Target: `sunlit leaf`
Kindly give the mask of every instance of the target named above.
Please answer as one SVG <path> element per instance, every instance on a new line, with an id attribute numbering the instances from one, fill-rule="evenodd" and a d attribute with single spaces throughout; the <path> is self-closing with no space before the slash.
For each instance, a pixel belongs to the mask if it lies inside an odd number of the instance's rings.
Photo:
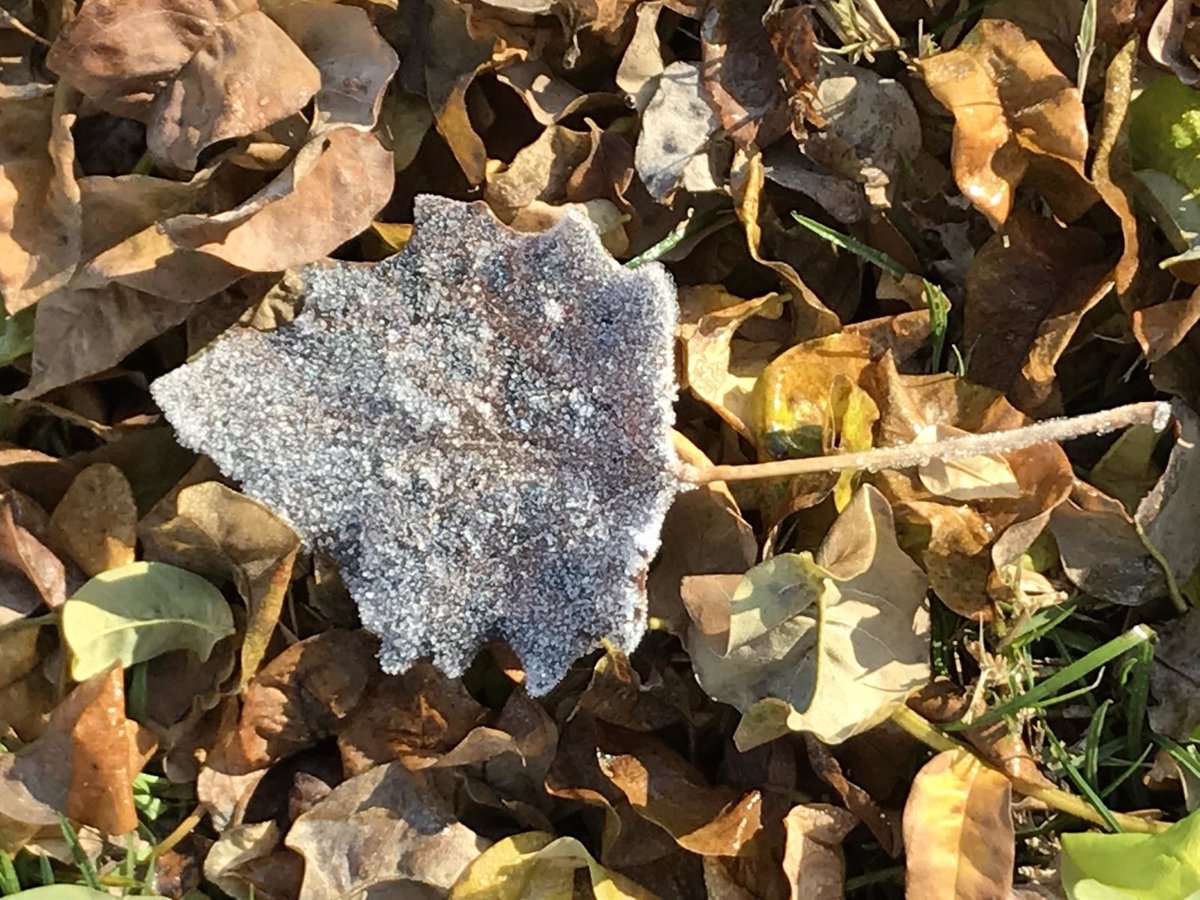
<path id="1" fill-rule="evenodd" d="M 1110 834 L 1082 833 L 1062 834 L 1061 880 L 1070 900 L 1190 900 L 1200 893 L 1200 812 L 1195 812 L 1160 834 Z"/>
<path id="2" fill-rule="evenodd" d="M 64 604 L 62 615 L 63 636 L 71 652 L 71 677 L 80 682 L 118 662 L 127 667 L 172 650 L 187 649 L 206 659 L 218 641 L 234 632 L 229 604 L 214 585 L 197 575 L 164 563 L 136 562 L 101 573 L 86 583 Z"/>

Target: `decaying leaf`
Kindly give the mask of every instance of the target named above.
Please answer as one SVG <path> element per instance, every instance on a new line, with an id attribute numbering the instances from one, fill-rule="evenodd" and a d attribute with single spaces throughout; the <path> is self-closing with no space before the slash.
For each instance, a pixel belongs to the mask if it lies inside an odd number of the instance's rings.
<path id="1" fill-rule="evenodd" d="M 137 510 L 130 485 L 120 469 L 110 464 L 98 464 L 84 469 L 74 480 L 52 514 L 50 520 L 51 533 L 85 574 L 93 576 L 134 562 L 135 554 Z"/>
<path id="2" fill-rule="evenodd" d="M 44 829 L 57 829 L 61 814 L 113 835 L 123 834 L 138 826 L 131 781 L 141 768 L 136 743 L 136 725 L 125 718 L 125 699 L 122 668 L 118 666 L 95 675 L 79 686 L 56 708 L 43 735 L 19 753 L 0 754 L 0 846 L 13 850 Z"/>
<path id="3" fill-rule="evenodd" d="M 955 114 L 956 122 L 952 155 L 955 179 L 963 193 L 997 229 L 1005 223 L 1012 208 L 1016 187 L 1023 181 L 1032 181 L 1062 218 L 1070 220 L 1083 213 L 1095 198 L 1082 172 L 1089 139 L 1081 96 L 1074 84 L 1056 68 L 1038 42 L 1027 37 L 1018 25 L 1003 19 L 983 19 L 958 48 L 920 61 L 919 68 L 932 93 Z"/>
<path id="4" fill-rule="evenodd" d="M 489 843 L 453 818 L 448 808 L 419 774 L 411 773 L 401 763 L 390 763 L 373 768 L 340 784 L 322 801 L 295 820 L 286 838 L 286 845 L 306 858 L 300 900 L 325 900 L 373 892 L 393 892 L 402 897 L 406 890 L 419 897 L 443 896 Z"/>
<path id="5" fill-rule="evenodd" d="M 1200 724 L 1200 664 L 1195 653 L 1196 642 L 1200 639 L 1200 614 L 1194 609 L 1168 627 L 1155 648 L 1155 664 L 1151 674 L 1151 687 L 1158 704 L 1150 709 L 1150 722 L 1155 731 L 1176 740 L 1190 740 Z"/>
<path id="6" fill-rule="evenodd" d="M 965 897 L 1006 900 L 1012 885 L 1015 852 L 1010 781 L 965 751 L 951 750 L 934 757 L 918 773 L 906 804 L 903 819 L 906 855 L 906 895 L 913 897 L 952 900 Z"/>
<path id="7" fill-rule="evenodd" d="M 187 649 L 206 660 L 217 642 L 235 631 L 228 603 L 213 584 L 187 571 L 163 563 L 137 562 L 103 572 L 80 587 L 64 605 L 62 613 L 62 633 L 71 653 L 71 675 L 80 682 L 118 662 L 125 666 L 144 661 L 171 650 Z"/>
<path id="8" fill-rule="evenodd" d="M 687 643 L 700 682 L 712 696 L 739 708 L 745 715 L 735 738 L 745 748 L 791 730 L 809 731 L 829 743 L 838 743 L 883 721 L 911 690 L 928 680 L 926 592 L 929 585 L 924 574 L 897 545 L 888 504 L 873 487 L 861 487 L 827 536 L 818 554 L 781 554 L 756 567 L 743 576 L 726 607 L 706 615 L 727 621 L 723 633 L 711 636 L 694 627 Z M 706 613 L 688 608 L 698 624 Z"/>
<path id="9" fill-rule="evenodd" d="M 642 575 L 657 543 L 659 527 L 674 491 L 669 430 L 674 306 L 672 289 L 661 270 L 644 266 L 631 274 L 605 255 L 590 227 L 571 215 L 542 236 L 510 233 L 480 208 L 429 197 L 419 200 L 416 233 L 404 251 L 373 268 L 341 266 L 310 270 L 306 309 L 291 325 L 266 335 L 252 330 L 231 334 L 198 360 L 160 379 L 152 389 L 186 445 L 204 450 L 251 494 L 285 515 L 303 537 L 337 558 L 366 625 L 384 638 L 381 659 L 386 670 L 398 671 L 428 653 L 451 675 L 462 671 L 483 639 L 502 636 L 521 654 L 531 692 L 546 692 L 575 658 L 608 633 L 619 647 L 633 648 L 645 628 Z"/>
<path id="10" fill-rule="evenodd" d="M 41 602 L 52 609 L 59 609 L 66 599 L 66 573 L 62 561 L 27 529 L 18 523 L 14 514 L 15 498 L 9 494 L 0 505 L 0 560 L 5 566 L 22 574 L 35 589 Z"/>

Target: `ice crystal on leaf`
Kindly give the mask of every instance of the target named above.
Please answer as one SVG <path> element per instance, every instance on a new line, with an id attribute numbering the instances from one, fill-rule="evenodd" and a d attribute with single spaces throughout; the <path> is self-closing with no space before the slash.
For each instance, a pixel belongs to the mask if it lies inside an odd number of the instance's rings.
<path id="1" fill-rule="evenodd" d="M 543 234 L 518 234 L 499 224 L 483 206 L 427 196 L 417 199 L 415 236 L 403 252 L 381 263 L 313 265 L 306 270 L 306 309 L 290 325 L 270 333 L 231 331 L 199 358 L 155 381 L 153 394 L 185 445 L 208 455 L 246 491 L 288 518 L 306 542 L 336 558 L 365 625 L 381 637 L 383 668 L 395 672 L 428 655 L 448 674 L 459 674 L 484 640 L 503 638 L 522 656 L 531 692 L 543 693 L 554 685 L 572 662 L 606 636 L 632 650 L 645 630 L 644 576 L 675 486 L 669 431 L 672 416 L 674 289 L 665 271 L 652 265 L 626 271 L 607 255 L 587 222 L 570 214 Z"/>

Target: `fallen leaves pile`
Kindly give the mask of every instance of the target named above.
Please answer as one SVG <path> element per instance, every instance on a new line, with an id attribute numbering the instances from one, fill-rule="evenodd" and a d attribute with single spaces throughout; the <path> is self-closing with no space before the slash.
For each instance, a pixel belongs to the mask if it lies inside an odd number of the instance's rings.
<path id="1" fill-rule="evenodd" d="M 4 0 L 0 23 L 0 895 L 89 900 L 115 895 L 276 900 L 344 897 L 785 900 L 1188 899 L 1200 891 L 1200 330 L 1200 20 L 1187 0 L 349 0 Z M 680 472 L 903 446 L 929 447 L 920 465 L 679 485 Z M 1170 401 L 1170 428 L 1136 425 L 1073 441 L 1004 450 L 1003 431 L 1148 400 Z M 949 459 L 937 449 L 957 436 L 996 433 L 998 452 Z"/>

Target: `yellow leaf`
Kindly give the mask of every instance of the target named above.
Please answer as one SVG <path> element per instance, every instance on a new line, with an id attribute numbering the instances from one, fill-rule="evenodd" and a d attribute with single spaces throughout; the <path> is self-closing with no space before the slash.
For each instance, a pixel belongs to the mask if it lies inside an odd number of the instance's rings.
<path id="1" fill-rule="evenodd" d="M 55 509 L 49 521 L 53 542 L 63 549 L 89 577 L 135 561 L 136 526 L 138 515 L 131 487 L 120 469 L 110 464 L 98 464 L 87 467 L 77 475 Z"/>
<path id="2" fill-rule="evenodd" d="M 1012 888 L 1015 840 L 1011 811 L 1011 784 L 1004 775 L 987 767 L 966 751 L 952 749 L 933 757 L 917 774 L 903 813 L 903 836 L 906 852 L 906 897 L 915 900 L 1006 900 Z"/>

